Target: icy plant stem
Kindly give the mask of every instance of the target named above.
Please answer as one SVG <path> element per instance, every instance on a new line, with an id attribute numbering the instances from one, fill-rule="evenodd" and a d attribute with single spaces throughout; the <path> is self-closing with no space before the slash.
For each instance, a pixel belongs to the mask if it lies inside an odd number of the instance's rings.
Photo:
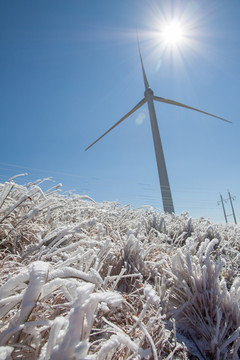
<path id="1" fill-rule="evenodd" d="M 10 182 L 6 182 L 4 185 L 4 187 L 0 197 L 0 209 L 1 207 L 9 194 L 14 185 L 14 183 Z"/>
<path id="2" fill-rule="evenodd" d="M 20 308 L 20 312 L 19 316 L 14 325 L 18 326 L 26 322 L 32 310 L 36 304 L 37 299 L 40 295 L 42 287 L 45 283 L 47 278 L 49 265 L 48 263 L 38 262 L 34 262 L 30 271 L 29 284 L 24 294 Z M 7 343 L 11 336 L 11 335 L 5 337 L 5 342 Z M 17 339 L 15 335 L 15 342 Z"/>

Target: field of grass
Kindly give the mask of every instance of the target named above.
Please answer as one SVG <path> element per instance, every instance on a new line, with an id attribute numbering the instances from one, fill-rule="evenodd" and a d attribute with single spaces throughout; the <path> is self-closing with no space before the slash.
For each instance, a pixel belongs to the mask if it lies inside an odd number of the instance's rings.
<path id="1" fill-rule="evenodd" d="M 240 358 L 240 228 L 236 225 L 220 225 L 203 218 L 193 220 L 187 213 L 179 215 L 159 213 L 150 208 L 133 209 L 111 202 L 98 203 L 86 196 L 61 194 L 57 186 L 43 192 L 42 185 L 46 186 L 47 180 L 39 181 L 22 186 L 12 180 L 0 185 L 0 359 L 39 359 L 44 360 L 109 359 L 187 359 L 196 360 L 217 359 L 236 360 Z"/>

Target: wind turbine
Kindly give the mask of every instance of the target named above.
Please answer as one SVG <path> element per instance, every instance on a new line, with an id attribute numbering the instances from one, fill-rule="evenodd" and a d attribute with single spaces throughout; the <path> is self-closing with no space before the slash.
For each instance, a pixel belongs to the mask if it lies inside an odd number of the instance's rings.
<path id="1" fill-rule="evenodd" d="M 159 130 L 155 111 L 154 102 L 153 100 L 160 102 L 169 104 L 185 108 L 199 112 L 219 119 L 230 123 L 232 122 L 217 116 L 209 113 L 173 100 L 167 99 L 161 97 L 155 96 L 153 91 L 150 87 L 146 76 L 139 44 L 138 41 L 138 47 L 142 71 L 144 83 L 145 88 L 144 97 L 139 103 L 108 130 L 97 139 L 84 150 L 86 151 L 91 147 L 123 121 L 132 114 L 144 104 L 147 103 L 148 105 L 149 114 L 151 125 L 153 139 L 155 151 L 157 165 L 160 183 L 161 192 L 164 211 L 168 213 L 174 213 L 174 207 L 171 192 L 167 171 Z"/>

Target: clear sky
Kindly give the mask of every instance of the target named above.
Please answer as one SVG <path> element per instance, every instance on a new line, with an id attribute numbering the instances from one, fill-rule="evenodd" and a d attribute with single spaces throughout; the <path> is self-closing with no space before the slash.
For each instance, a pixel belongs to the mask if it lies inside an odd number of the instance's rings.
<path id="1" fill-rule="evenodd" d="M 138 103 L 144 97 L 144 87 L 136 39 L 136 26 L 138 30 L 144 64 L 149 83 L 156 96 L 175 100 L 220 116 L 232 121 L 233 125 L 192 111 L 160 103 L 155 104 L 176 214 L 187 212 L 194 218 L 202 216 L 218 222 L 224 222 L 222 207 L 216 203 L 220 200 L 220 192 L 226 200 L 229 191 L 237 198 L 233 203 L 237 218 L 240 222 L 240 169 L 239 165 L 240 135 L 239 111 L 240 107 L 239 85 L 240 81 L 239 61 L 240 57 L 240 0 L 179 0 L 175 1 L 159 0 L 33 0 L 1 0 L 0 5 L 0 108 L 1 130 L 0 155 L 0 178 L 1 182 L 16 174 L 27 172 L 29 177 L 19 177 L 18 182 L 23 184 L 37 179 L 52 176 L 56 183 L 62 182 L 63 189 L 89 195 L 97 201 L 116 201 L 136 207 L 147 204 L 162 210 L 162 204 L 147 104 L 122 123 L 87 152 L 83 150 Z M 160 35 L 164 25 L 174 19 L 181 23 L 184 39 L 175 46 L 167 46 Z M 227 214 L 232 214 L 229 201 L 225 203 Z M 229 215 L 229 223 L 234 221 Z"/>

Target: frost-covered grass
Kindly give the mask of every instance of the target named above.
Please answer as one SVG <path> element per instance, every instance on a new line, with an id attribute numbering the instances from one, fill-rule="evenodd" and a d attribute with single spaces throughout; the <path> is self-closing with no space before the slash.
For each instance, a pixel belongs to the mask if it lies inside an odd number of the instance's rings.
<path id="1" fill-rule="evenodd" d="M 215 225 L 203 218 L 194 221 L 187 213 L 179 216 L 157 213 L 150 208 L 136 209 L 110 202 L 98 203 L 88 197 L 61 195 L 57 186 L 43 193 L 40 181 L 23 186 L 17 185 L 13 180 L 0 185 L 0 359 L 39 359 L 43 360 L 98 359 L 217 359 L 236 360 L 240 358 L 240 254 L 240 228 L 235 225 Z"/>

